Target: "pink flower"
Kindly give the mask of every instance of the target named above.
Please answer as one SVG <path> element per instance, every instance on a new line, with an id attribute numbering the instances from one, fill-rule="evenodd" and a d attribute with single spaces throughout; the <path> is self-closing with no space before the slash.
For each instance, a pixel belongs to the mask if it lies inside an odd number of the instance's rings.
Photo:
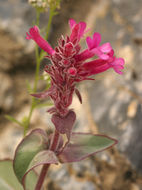
<path id="1" fill-rule="evenodd" d="M 58 46 L 53 50 L 49 43 L 40 36 L 39 30 L 37 26 L 32 27 L 27 34 L 27 39 L 31 39 L 35 41 L 39 46 L 41 48 L 48 53 L 47 59 L 50 59 L 51 63 L 45 67 L 45 71 L 50 75 L 51 79 L 51 87 L 46 91 L 39 94 L 34 94 L 34 96 L 38 98 L 42 98 L 51 97 L 54 103 L 54 107 L 49 110 L 50 113 L 54 113 L 58 115 L 66 117 L 69 112 L 69 106 L 71 105 L 73 94 L 75 91 L 81 103 L 82 101 L 81 96 L 79 92 L 75 87 L 76 83 L 81 81 L 91 79 L 87 77 L 106 71 L 112 67 L 116 73 L 122 74 L 123 64 L 124 66 L 124 60 L 121 58 L 117 58 L 114 56 L 114 52 L 110 44 L 111 43 L 107 43 L 100 45 L 101 39 L 101 35 L 98 33 L 94 33 L 93 38 L 89 37 L 86 38 L 86 42 L 88 47 L 85 50 L 81 51 L 81 47 L 79 43 L 80 40 L 86 32 L 86 23 L 82 22 L 76 23 L 72 18 L 69 21 L 71 32 L 70 36 L 62 37 L 58 40 Z M 91 61 L 86 60 L 95 56 L 99 57 Z"/>
<path id="2" fill-rule="evenodd" d="M 109 53 L 110 53 L 112 49 L 111 45 L 109 44 L 111 43 L 106 43 L 100 46 L 101 39 L 101 35 L 98 33 L 94 33 L 93 38 L 92 40 L 91 37 L 87 37 L 86 40 L 88 47 L 88 49 L 92 51 L 93 53 L 97 55 L 102 59 L 106 60 L 110 57 L 106 54 Z"/>
<path id="3" fill-rule="evenodd" d="M 78 24 L 74 21 L 76 20 L 71 19 L 70 18 L 69 23 L 72 33 L 71 31 L 70 40 L 73 44 L 74 43 L 79 42 L 81 37 L 86 33 L 85 29 L 86 27 L 86 23 L 84 22 L 79 22 Z"/>
<path id="4" fill-rule="evenodd" d="M 45 51 L 49 54 L 51 55 L 54 54 L 54 50 L 52 48 L 48 43 L 47 41 L 43 39 L 40 35 L 39 30 L 37 26 L 32 27 L 34 28 L 30 28 L 29 33 L 27 33 L 26 39 L 29 39 L 27 40 L 31 39 L 35 41 L 39 46 L 39 47 Z"/>

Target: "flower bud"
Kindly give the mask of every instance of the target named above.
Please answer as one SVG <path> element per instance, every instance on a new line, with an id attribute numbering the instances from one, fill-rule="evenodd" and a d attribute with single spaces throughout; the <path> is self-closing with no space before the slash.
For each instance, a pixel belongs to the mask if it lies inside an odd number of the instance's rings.
<path id="1" fill-rule="evenodd" d="M 77 72 L 76 68 L 72 67 L 68 69 L 68 73 L 72 76 L 75 76 Z"/>

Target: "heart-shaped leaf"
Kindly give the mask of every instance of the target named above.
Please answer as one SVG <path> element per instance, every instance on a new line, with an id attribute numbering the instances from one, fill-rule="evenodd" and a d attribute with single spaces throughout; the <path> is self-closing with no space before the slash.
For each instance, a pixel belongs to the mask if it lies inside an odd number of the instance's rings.
<path id="1" fill-rule="evenodd" d="M 58 156 L 60 160 L 62 163 L 69 162 L 76 162 L 84 159 L 87 157 L 96 153 L 104 150 L 111 147 L 113 145 L 117 143 L 118 142 L 114 139 L 103 135 L 96 135 L 80 133 L 72 133 L 70 140 L 70 141 L 59 156 Z"/>
<path id="2" fill-rule="evenodd" d="M 14 173 L 13 168 L 13 164 L 12 160 L 4 160 L 0 161 L 0 190 L 23 190 L 22 186 L 17 179 Z"/>
<path id="3" fill-rule="evenodd" d="M 61 115 L 55 114 L 52 116 L 52 122 L 53 122 L 55 126 L 57 131 L 62 134 L 66 134 L 68 139 L 70 139 L 70 135 L 73 127 L 73 125 L 76 119 L 76 114 L 72 111 L 70 110 L 68 114 L 64 117 L 59 116 Z"/>
<path id="4" fill-rule="evenodd" d="M 23 185 L 25 190 L 30 190 L 27 184 L 30 184 L 29 177 L 30 174 L 31 176 L 31 170 L 40 165 L 47 164 L 57 163 L 58 161 L 53 151 L 47 150 L 47 141 L 48 139 L 46 134 L 43 130 L 39 129 L 34 129 L 29 135 L 25 137 L 17 147 L 14 159 L 14 165 L 13 163 L 15 173 L 18 179 Z M 35 184 L 34 185 L 36 184 L 36 181 L 35 181 L 30 182 Z"/>

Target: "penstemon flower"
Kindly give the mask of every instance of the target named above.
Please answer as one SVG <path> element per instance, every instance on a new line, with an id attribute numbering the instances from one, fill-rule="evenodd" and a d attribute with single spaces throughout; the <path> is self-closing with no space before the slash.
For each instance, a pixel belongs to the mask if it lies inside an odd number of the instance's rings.
<path id="1" fill-rule="evenodd" d="M 54 103 L 54 107 L 48 110 L 49 113 L 53 114 L 52 119 L 57 131 L 62 134 L 66 133 L 69 138 L 73 123 L 75 120 L 75 114 L 72 110 L 68 109 L 72 102 L 72 98 L 75 91 L 81 103 L 82 99 L 80 93 L 76 87 L 77 83 L 84 80 L 91 80 L 90 76 L 103 72 L 111 68 L 113 68 L 116 73 L 122 74 L 123 64 L 124 66 L 124 60 L 121 58 L 116 58 L 114 55 L 114 51 L 111 46 L 110 43 L 106 43 L 100 46 L 101 39 L 101 35 L 98 33 L 94 33 L 93 38 L 89 37 L 86 38 L 86 42 L 88 47 L 82 51 L 79 43 L 81 39 L 87 31 L 86 30 L 86 23 L 82 22 L 76 23 L 72 18 L 69 21 L 71 32 L 70 36 L 62 37 L 58 40 L 58 46 L 53 49 L 48 42 L 43 39 L 40 35 L 39 30 L 37 26 L 32 27 L 27 34 L 27 40 L 31 39 L 35 41 L 41 49 L 43 49 L 49 55 L 45 56 L 52 62 L 45 67 L 45 71 L 50 75 L 51 79 L 51 87 L 47 91 L 37 94 L 32 95 L 38 98 L 45 98 L 50 97 Z M 62 120 L 60 123 L 58 118 L 64 118 L 68 118 L 68 122 L 71 123 L 67 130 L 62 124 Z M 97 58 L 90 61 L 86 61 L 92 57 L 97 56 Z"/>
<path id="2" fill-rule="evenodd" d="M 43 129 L 35 129 L 21 141 L 16 150 L 13 165 L 15 173 L 18 179 L 23 186 L 25 190 L 29 189 L 28 181 L 29 177 L 28 173 L 33 171 L 36 166 L 43 165 L 36 183 L 35 190 L 40 190 L 41 188 L 48 169 L 51 163 L 52 164 L 75 162 L 82 160 L 91 155 L 109 148 L 118 142 L 117 140 L 104 135 L 85 133 L 79 133 L 71 132 L 76 119 L 76 115 L 74 111 L 69 108 L 72 102 L 73 96 L 75 92 L 79 100 L 82 103 L 81 95 L 79 91 L 76 87 L 76 84 L 84 80 L 93 80 L 90 76 L 100 73 L 112 68 L 117 74 L 122 74 L 124 62 L 123 58 L 116 58 L 114 55 L 114 51 L 109 43 L 106 43 L 100 46 L 101 36 L 99 33 L 94 33 L 93 38 L 89 37 L 86 38 L 87 48 L 82 51 L 79 43 L 81 39 L 87 31 L 86 28 L 86 23 L 82 22 L 76 23 L 73 19 L 69 19 L 69 23 L 71 31 L 71 35 L 64 37 L 62 35 L 58 42 L 58 46 L 53 49 L 48 42 L 41 37 L 37 26 L 31 27 L 26 37 L 28 40 L 32 39 L 37 43 L 40 48 L 47 52 L 47 58 L 52 62 L 45 66 L 45 70 L 49 75 L 51 79 L 51 84 L 49 89 L 38 94 L 31 94 L 35 97 L 40 98 L 46 98 L 50 97 L 54 101 L 54 106 L 47 111 L 53 115 L 51 119 L 55 127 L 54 135 L 52 133 L 49 137 Z M 93 61 L 88 61 L 91 57 Z"/>

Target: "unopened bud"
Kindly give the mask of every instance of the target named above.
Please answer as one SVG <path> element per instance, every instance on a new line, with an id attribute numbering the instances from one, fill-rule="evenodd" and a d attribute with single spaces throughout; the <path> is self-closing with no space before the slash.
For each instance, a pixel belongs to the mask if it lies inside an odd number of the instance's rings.
<path id="1" fill-rule="evenodd" d="M 72 67 L 68 69 L 68 73 L 72 76 L 75 76 L 77 72 L 76 68 Z"/>

